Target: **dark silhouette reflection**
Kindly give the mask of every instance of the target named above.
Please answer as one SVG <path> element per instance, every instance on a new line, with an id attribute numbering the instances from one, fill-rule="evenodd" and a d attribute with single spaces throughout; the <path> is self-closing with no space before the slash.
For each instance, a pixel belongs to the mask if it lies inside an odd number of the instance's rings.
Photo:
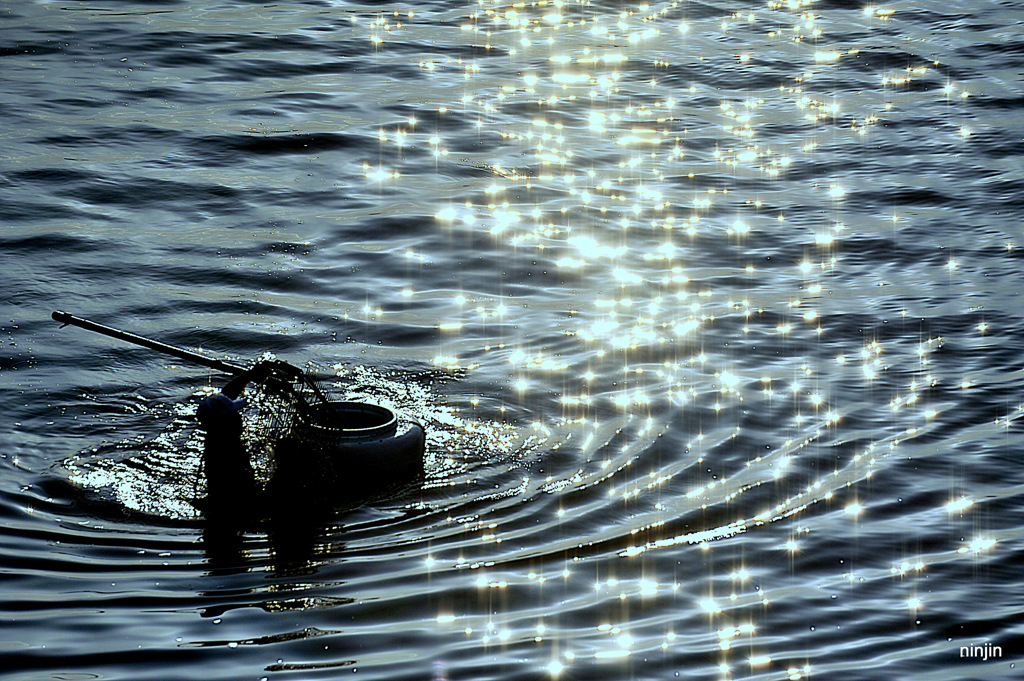
<path id="1" fill-rule="evenodd" d="M 334 505 L 317 504 L 270 507 L 271 515 L 242 517 L 235 513 L 221 516 L 215 515 L 205 518 L 200 542 L 208 560 L 208 576 L 226 576 L 258 571 L 269 571 L 273 576 L 290 581 L 313 575 L 325 564 L 337 565 L 346 548 L 342 539 L 346 517 L 361 508 L 383 500 L 414 495 L 419 488 L 418 482 L 369 490 L 363 496 L 339 498 Z M 415 515 L 420 511 L 409 510 L 408 514 Z M 248 607 L 244 604 L 226 607 Z"/>
<path id="2" fill-rule="evenodd" d="M 343 526 L 337 521 L 344 510 L 333 513 L 300 514 L 262 519 L 252 524 L 207 520 L 200 539 L 207 561 L 206 577 L 214 579 L 218 586 L 199 592 L 211 604 L 199 611 L 202 618 L 217 618 L 232 610 L 254 608 L 269 612 L 295 611 L 344 605 L 354 601 L 349 598 L 324 594 L 325 585 L 313 577 L 324 564 L 336 565 L 346 546 L 338 537 Z M 264 573 L 253 581 L 254 577 L 240 577 L 250 573 Z"/>
<path id="3" fill-rule="evenodd" d="M 288 518 L 278 517 L 250 525 L 236 521 L 208 520 L 202 532 L 202 546 L 208 561 L 210 574 L 224 575 L 245 573 L 256 568 L 269 568 L 274 574 L 282 576 L 300 576 L 314 573 L 319 565 L 318 557 L 338 550 L 338 545 L 329 543 L 327 537 L 333 527 L 323 515 L 306 515 L 300 518 L 296 515 Z"/>

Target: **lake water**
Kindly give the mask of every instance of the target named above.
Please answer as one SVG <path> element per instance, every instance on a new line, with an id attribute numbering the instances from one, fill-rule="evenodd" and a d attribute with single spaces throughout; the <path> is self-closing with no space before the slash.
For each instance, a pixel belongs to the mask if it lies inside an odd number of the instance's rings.
<path id="1" fill-rule="evenodd" d="M 0 7 L 0 250 L 2 254 L 0 494 L 0 679 L 474 679 L 1019 679 L 1024 651 L 1022 434 L 1024 195 L 1023 5 L 1018 2 L 580 2 L 565 0 L 392 3 L 308 2 L 23 2 Z M 237 532 L 210 529 L 192 506 L 199 483 L 195 403 L 225 376 L 50 320 L 55 308 L 240 363 L 266 353 L 332 375 L 348 396 L 389 406 L 427 426 L 426 479 L 392 494 Z"/>

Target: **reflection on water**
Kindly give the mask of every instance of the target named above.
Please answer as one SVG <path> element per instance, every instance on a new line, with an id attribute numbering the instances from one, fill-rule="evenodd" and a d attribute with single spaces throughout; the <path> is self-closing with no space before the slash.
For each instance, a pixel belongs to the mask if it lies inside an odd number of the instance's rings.
<path id="1" fill-rule="evenodd" d="M 376 401 L 427 426 L 427 479 L 399 494 L 273 525 L 196 527 L 201 445 L 191 423 L 202 380 L 184 376 L 153 400 L 124 397 L 156 369 L 138 354 L 38 340 L 34 358 L 59 382 L 52 397 L 79 434 L 56 458 L 103 438 L 117 441 L 63 462 L 72 482 L 102 499 L 143 526 L 181 529 L 200 542 L 175 569 L 145 561 L 129 579 L 142 583 L 116 614 L 132 622 L 143 611 L 174 611 L 158 634 L 133 633 L 125 639 L 159 650 L 166 640 L 206 655 L 168 666 L 184 676 L 232 677 L 221 668 L 332 679 L 340 671 L 384 678 L 863 678 L 875 666 L 945 678 L 1009 674 L 1009 659 L 986 665 L 958 660 L 959 646 L 1009 637 L 1022 483 L 1010 453 L 1020 442 L 1019 244 L 1018 128 L 1008 32 L 1015 10 L 995 5 L 850 6 L 805 0 L 753 4 L 476 1 L 455 7 L 360 7 L 348 3 L 142 8 L 35 8 L 18 21 L 36 33 L 17 47 L 68 86 L 60 95 L 40 91 L 26 65 L 13 60 L 16 129 L 1 190 L 14 232 L 0 246 L 20 256 L 50 254 L 33 272 L 10 271 L 36 295 L 150 325 L 169 342 L 254 354 L 266 350 L 331 369 L 350 398 Z M 41 402 L 19 412 L 19 426 L 54 418 Z M 88 526 L 77 550 L 88 559 L 103 532 Z M 104 299 L 69 289 L 68 273 L 87 281 Z M 95 605 L 85 597 L 72 608 L 80 620 Z M 128 571 L 116 551 L 103 569 Z M 82 393 L 111 407 L 79 407 Z M 15 471 L 47 468 L 17 459 Z"/>

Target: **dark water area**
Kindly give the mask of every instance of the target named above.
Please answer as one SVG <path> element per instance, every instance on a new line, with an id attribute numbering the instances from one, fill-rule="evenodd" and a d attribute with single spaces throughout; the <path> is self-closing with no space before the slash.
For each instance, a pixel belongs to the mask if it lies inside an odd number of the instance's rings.
<path id="1" fill-rule="evenodd" d="M 919 679 L 1020 679 L 1024 644 L 1022 427 L 1024 218 L 1023 3 L 621 2 L 137 2 L 13 2 L 0 7 L 0 409 L 0 679 L 474 679 Z M 271 522 L 233 527 L 207 522 L 193 504 L 203 489 L 195 405 L 228 377 L 50 320 L 55 309 L 243 364 L 266 353 L 330 376 L 347 398 L 384 405 L 426 426 L 425 478 L 368 499 L 339 498 L 328 512 L 302 509 Z"/>

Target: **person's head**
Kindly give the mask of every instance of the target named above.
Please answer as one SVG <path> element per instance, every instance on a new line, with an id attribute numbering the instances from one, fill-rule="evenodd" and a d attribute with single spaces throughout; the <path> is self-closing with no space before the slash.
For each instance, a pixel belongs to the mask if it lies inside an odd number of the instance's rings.
<path id="1" fill-rule="evenodd" d="M 246 405 L 244 400 L 233 400 L 222 393 L 217 393 L 203 399 L 198 406 L 196 415 L 203 428 L 209 432 L 241 428 L 241 418 L 239 410 Z"/>

